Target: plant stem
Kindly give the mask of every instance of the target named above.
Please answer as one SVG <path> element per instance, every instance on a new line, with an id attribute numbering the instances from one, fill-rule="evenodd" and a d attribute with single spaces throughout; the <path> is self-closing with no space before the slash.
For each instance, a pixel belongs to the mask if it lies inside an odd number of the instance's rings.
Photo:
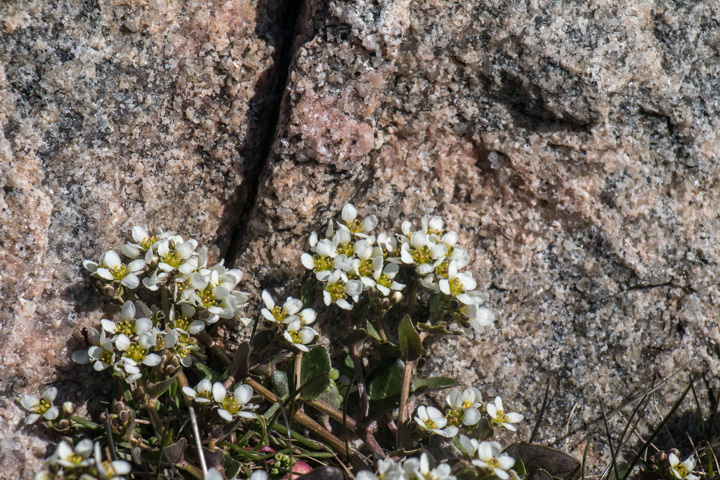
<path id="1" fill-rule="evenodd" d="M 196 334 L 199 340 L 222 360 L 225 364 L 230 364 L 233 362 L 231 360 L 222 348 L 219 347 L 204 329 Z"/>
<path id="2" fill-rule="evenodd" d="M 360 356 L 360 342 L 355 342 L 350 346 L 349 351 L 353 364 L 355 370 L 361 406 L 361 413 L 362 423 L 366 422 L 369 416 L 369 403 L 363 368 Z"/>
<path id="3" fill-rule="evenodd" d="M 385 332 L 383 321 L 382 319 L 384 315 L 380 316 L 379 315 L 376 319 L 377 329 L 380 336 L 383 341 L 383 342 L 387 342 L 387 336 Z"/>
<path id="4" fill-rule="evenodd" d="M 399 450 L 403 448 L 407 431 L 407 425 L 409 417 L 408 406 L 408 401 L 410 390 L 411 381 L 413 376 L 416 365 L 416 361 L 406 361 L 401 389 L 398 419 L 398 433 L 396 441 L 396 448 Z"/>
<path id="5" fill-rule="evenodd" d="M 295 353 L 294 364 L 294 371 L 295 391 L 297 392 L 301 385 L 301 376 L 302 362 L 303 352 L 299 351 Z"/>

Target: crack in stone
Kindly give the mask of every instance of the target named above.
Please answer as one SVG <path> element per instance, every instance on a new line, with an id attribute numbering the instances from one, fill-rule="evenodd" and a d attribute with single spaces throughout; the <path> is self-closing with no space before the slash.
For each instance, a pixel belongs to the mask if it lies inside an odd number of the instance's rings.
<path id="1" fill-rule="evenodd" d="M 247 187 L 237 195 L 246 197 L 239 200 L 241 210 L 234 216 L 237 220 L 233 228 L 233 233 L 226 251 L 223 256 L 230 267 L 234 267 L 245 240 L 248 229 L 248 223 L 256 202 L 260 183 L 271 156 L 277 130 L 280 123 L 281 109 L 288 80 L 290 67 L 296 48 L 296 40 L 299 34 L 299 23 L 303 9 L 303 3 L 291 0 L 285 0 L 277 11 L 283 23 L 282 30 L 285 34 L 278 42 L 280 52 L 276 55 L 277 61 L 272 69 L 268 74 L 270 83 L 274 83 L 272 107 L 265 114 L 266 126 L 263 136 L 258 141 L 261 145 L 259 149 L 259 154 L 248 170 L 245 183 Z"/>

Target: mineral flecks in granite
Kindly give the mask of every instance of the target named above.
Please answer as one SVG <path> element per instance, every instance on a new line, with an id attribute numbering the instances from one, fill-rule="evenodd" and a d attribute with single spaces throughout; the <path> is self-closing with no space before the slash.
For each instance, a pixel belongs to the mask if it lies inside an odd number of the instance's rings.
<path id="1" fill-rule="evenodd" d="M 376 213 L 385 228 L 397 227 L 402 218 L 441 214 L 470 249 L 473 271 L 489 289 L 498 317 L 497 327 L 485 335 L 439 344 L 434 369 L 455 375 L 489 395 L 500 394 L 531 419 L 538 413 L 548 376 L 555 392 L 542 434 L 543 439 L 581 455 L 591 424 L 600 418 L 599 401 L 612 408 L 663 379 L 669 382 L 653 402 L 653 412 L 667 412 L 687 382 L 687 372 L 717 371 L 719 334 L 717 313 L 720 221 L 719 175 L 720 7 L 714 4 L 634 1 L 618 4 L 521 1 L 414 1 L 402 9 L 393 1 L 354 2 L 337 0 L 316 8 L 307 41 L 299 48 L 288 86 L 286 111 L 259 195 L 239 265 L 248 269 L 257 286 L 281 285 L 286 277 L 303 278 L 298 252 L 307 248 L 306 239 L 351 200 L 363 214 Z M 397 32 L 393 41 L 371 49 L 362 36 L 385 30 Z M 591 450 L 595 469 L 604 461 L 599 447 Z M 662 414 L 652 413 L 646 423 L 658 423 Z M 376 83 L 365 79 L 374 71 L 381 74 Z"/>
<path id="2" fill-rule="evenodd" d="M 204 1 L 196 0 L 0 2 L 0 314 L 0 392 L 0 431 L 12 433 L 0 439 L 0 462 L 6 471 L 27 479 L 46 454 L 34 435 L 18 426 L 24 415 L 14 398 L 21 393 L 37 393 L 43 384 L 65 378 L 80 329 L 104 316 L 80 263 L 85 258 L 97 258 L 106 250 L 121 243 L 134 224 L 172 230 L 218 246 L 213 257 L 229 245 L 231 229 L 247 202 L 260 161 L 259 155 L 268 127 L 268 113 L 274 103 L 277 51 L 287 32 L 281 30 L 284 2 L 257 0 Z M 92 390 L 65 388 L 78 397 Z M 88 380 L 76 372 L 70 375 L 79 383 Z"/>

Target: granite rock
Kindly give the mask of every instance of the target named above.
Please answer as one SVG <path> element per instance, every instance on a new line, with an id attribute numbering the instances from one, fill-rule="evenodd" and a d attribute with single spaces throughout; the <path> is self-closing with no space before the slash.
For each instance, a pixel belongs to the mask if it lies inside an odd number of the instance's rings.
<path id="1" fill-rule="evenodd" d="M 276 101 L 277 62 L 280 43 L 286 37 L 283 2 L 262 0 L 203 1 L 197 0 L 92 0 L 84 1 L 12 1 L 0 3 L 0 297 L 0 432 L 1 478 L 29 478 L 47 452 L 39 433 L 21 425 L 25 414 L 16 402 L 20 394 L 41 392 L 45 383 L 60 382 L 59 400 L 82 400 L 93 394 L 93 375 L 73 370 L 70 357 L 83 326 L 93 324 L 105 314 L 81 266 L 82 258 L 96 258 L 125 239 L 132 226 L 137 224 L 181 232 L 204 243 L 215 244 L 214 259 L 230 244 L 231 233 L 253 190 L 272 108 Z"/>
<path id="2" fill-rule="evenodd" d="M 309 2 L 292 66 L 274 148 L 262 180 L 237 265 L 249 271 L 255 288 L 282 287 L 288 278 L 300 280 L 306 275 L 299 259 L 311 230 L 318 230 L 350 201 L 364 214 L 376 213 L 385 229 L 397 228 L 402 219 L 440 214 L 470 250 L 477 279 L 489 290 L 498 318 L 495 328 L 483 335 L 438 343 L 429 368 L 459 377 L 464 384 L 478 386 L 488 399 L 501 394 L 509 407 L 533 419 L 521 428 L 521 438 L 528 438 L 550 377 L 553 395 L 538 439 L 581 456 L 589 434 L 601 418 L 601 404 L 609 411 L 663 380 L 668 382 L 653 396 L 640 429 L 656 426 L 684 388 L 690 374 L 710 373 L 708 380 L 716 389 L 720 332 L 717 314 L 720 218 L 719 175 L 720 7 L 710 2 L 645 1 L 599 2 L 474 0 L 405 2 L 388 0 L 349 1 Z M 589 449 L 593 472 L 608 464 L 608 451 L 597 441 Z M 681 444 L 685 430 L 697 430 L 687 415 L 674 439 Z"/>

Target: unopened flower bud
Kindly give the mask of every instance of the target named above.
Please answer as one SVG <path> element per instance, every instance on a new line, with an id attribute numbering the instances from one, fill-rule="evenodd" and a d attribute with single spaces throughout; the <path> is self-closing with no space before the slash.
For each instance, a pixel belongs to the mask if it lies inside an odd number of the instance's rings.
<path id="1" fill-rule="evenodd" d="M 69 430 L 70 426 L 70 421 L 67 419 L 62 419 L 58 421 L 57 421 L 55 425 L 54 426 L 55 429 L 62 432 Z"/>
<path id="2" fill-rule="evenodd" d="M 126 409 L 126 406 L 124 402 L 120 401 L 115 401 L 113 402 L 113 406 L 112 408 L 115 413 L 118 413 Z"/>
<path id="3" fill-rule="evenodd" d="M 62 404 L 62 409 L 64 413 L 68 416 L 72 416 L 75 412 L 75 408 L 72 402 L 67 401 Z"/>
<path id="4" fill-rule="evenodd" d="M 402 293 L 398 291 L 395 291 L 391 297 L 391 301 L 393 305 L 400 303 L 403 299 L 404 297 Z"/>
<path id="5" fill-rule="evenodd" d="M 126 410 L 122 410 L 118 415 L 118 417 L 121 423 L 124 424 L 128 422 L 130 418 L 130 415 L 128 411 Z"/>

